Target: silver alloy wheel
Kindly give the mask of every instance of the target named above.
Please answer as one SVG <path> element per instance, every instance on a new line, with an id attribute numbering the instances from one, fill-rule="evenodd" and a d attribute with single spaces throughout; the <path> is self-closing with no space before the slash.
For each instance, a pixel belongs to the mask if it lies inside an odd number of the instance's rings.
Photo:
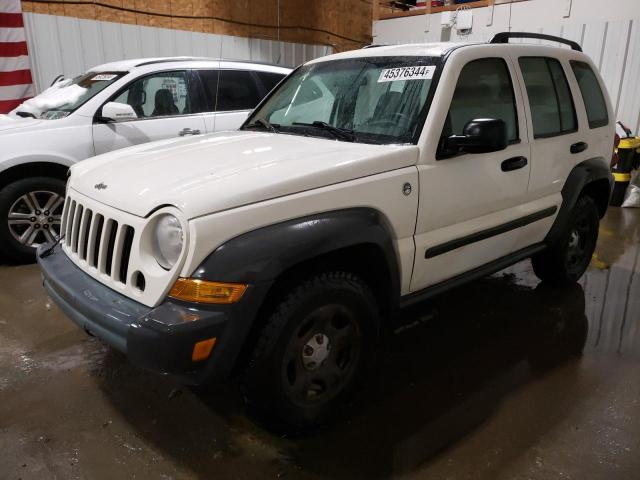
<path id="1" fill-rule="evenodd" d="M 60 234 L 60 230 L 64 197 L 55 192 L 47 191 L 33 191 L 23 195 L 16 200 L 9 210 L 7 221 L 10 233 L 21 244 L 28 247 L 34 247 L 57 240 Z"/>

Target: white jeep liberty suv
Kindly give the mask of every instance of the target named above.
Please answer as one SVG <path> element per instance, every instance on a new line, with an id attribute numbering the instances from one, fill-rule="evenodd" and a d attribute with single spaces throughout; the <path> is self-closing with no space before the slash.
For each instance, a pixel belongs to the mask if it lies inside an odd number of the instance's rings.
<path id="1" fill-rule="evenodd" d="M 125 353 L 134 365 L 180 376 L 186 383 L 197 384 L 239 375 L 248 404 L 285 424 L 304 428 L 326 420 L 359 384 L 396 309 L 531 257 L 535 273 L 546 282 L 575 282 L 589 265 L 613 184 L 609 169 L 614 137 L 614 115 L 600 76 L 577 44 L 559 38 L 505 32 L 486 44 L 441 44 L 382 46 L 328 56 L 302 65 L 265 98 L 238 131 L 136 146 L 73 165 L 67 187 L 63 219 L 64 238 L 58 244 L 40 248 L 38 258 L 50 296 L 77 325 Z M 511 37 L 535 37 L 569 44 L 570 48 L 507 43 Z"/>

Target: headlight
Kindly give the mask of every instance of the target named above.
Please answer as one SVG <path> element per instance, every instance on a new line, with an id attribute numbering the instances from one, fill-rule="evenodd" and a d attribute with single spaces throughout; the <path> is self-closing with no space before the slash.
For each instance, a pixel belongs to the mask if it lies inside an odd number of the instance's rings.
<path id="1" fill-rule="evenodd" d="M 170 214 L 163 214 L 157 218 L 154 235 L 155 243 L 155 257 L 160 266 L 168 270 L 172 268 L 179 258 L 182 251 L 184 238 L 182 227 L 178 219 L 174 216 Z"/>

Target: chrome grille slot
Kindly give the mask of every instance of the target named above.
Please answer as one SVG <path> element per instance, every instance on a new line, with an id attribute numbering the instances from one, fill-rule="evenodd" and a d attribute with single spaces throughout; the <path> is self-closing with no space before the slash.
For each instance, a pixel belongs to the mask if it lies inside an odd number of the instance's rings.
<path id="1" fill-rule="evenodd" d="M 118 222 L 110 219 L 107 230 L 105 233 L 105 237 L 107 241 L 106 248 L 106 256 L 104 268 L 104 273 L 111 277 L 112 270 L 114 253 L 114 249 L 116 244 L 116 238 L 118 231 Z"/>
<path id="2" fill-rule="evenodd" d="M 78 254 L 81 259 L 86 260 L 87 250 L 88 249 L 89 233 L 93 212 L 87 208 L 84 212 L 80 226 L 79 241 L 78 250 Z"/>
<path id="3" fill-rule="evenodd" d="M 72 200 L 68 197 L 67 197 L 64 205 L 61 223 L 60 235 L 66 235 L 66 231 L 67 219 L 69 212 L 71 201 Z"/>
<path id="4" fill-rule="evenodd" d="M 122 242 L 121 257 L 119 264 L 119 274 L 118 278 L 121 283 L 126 284 L 127 282 L 127 276 L 130 257 L 133 241 L 134 235 L 134 231 L 133 227 L 124 224 L 122 228 L 124 232 L 122 236 L 123 240 Z"/>
<path id="5" fill-rule="evenodd" d="M 76 207 L 76 201 L 74 200 L 70 202 L 68 214 L 67 222 L 65 226 L 66 230 L 65 231 L 66 244 L 69 246 L 71 245 L 72 241 L 71 233 L 74 220 L 74 216 Z"/>
<path id="6" fill-rule="evenodd" d="M 88 260 L 89 264 L 93 267 L 97 267 L 98 263 L 98 259 L 100 250 L 100 242 L 102 234 L 104 219 L 103 215 L 97 213 L 94 217 L 94 221 L 92 225 L 92 230 L 90 234 L 90 246 L 88 252 Z"/>
<path id="7" fill-rule="evenodd" d="M 77 204 L 76 210 L 74 216 L 72 228 L 72 232 L 71 236 L 72 238 L 72 242 L 71 246 L 74 253 L 77 253 L 78 247 L 78 240 L 80 227 L 80 223 L 82 218 L 83 210 L 83 205 Z"/>

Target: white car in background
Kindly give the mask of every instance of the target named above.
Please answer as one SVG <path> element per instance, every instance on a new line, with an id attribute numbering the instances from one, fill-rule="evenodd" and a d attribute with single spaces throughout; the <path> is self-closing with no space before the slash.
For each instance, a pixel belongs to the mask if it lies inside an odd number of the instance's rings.
<path id="1" fill-rule="evenodd" d="M 292 70 L 286 68 L 257 63 L 179 57 L 119 61 L 98 66 L 73 79 L 59 81 L 39 95 L 25 102 L 9 114 L 0 116 L 0 244 L 0 250 L 14 260 L 27 261 L 32 259 L 37 246 L 50 241 L 59 235 L 67 168 L 80 160 L 117 149 L 157 140 L 237 129 L 260 100 Z"/>

